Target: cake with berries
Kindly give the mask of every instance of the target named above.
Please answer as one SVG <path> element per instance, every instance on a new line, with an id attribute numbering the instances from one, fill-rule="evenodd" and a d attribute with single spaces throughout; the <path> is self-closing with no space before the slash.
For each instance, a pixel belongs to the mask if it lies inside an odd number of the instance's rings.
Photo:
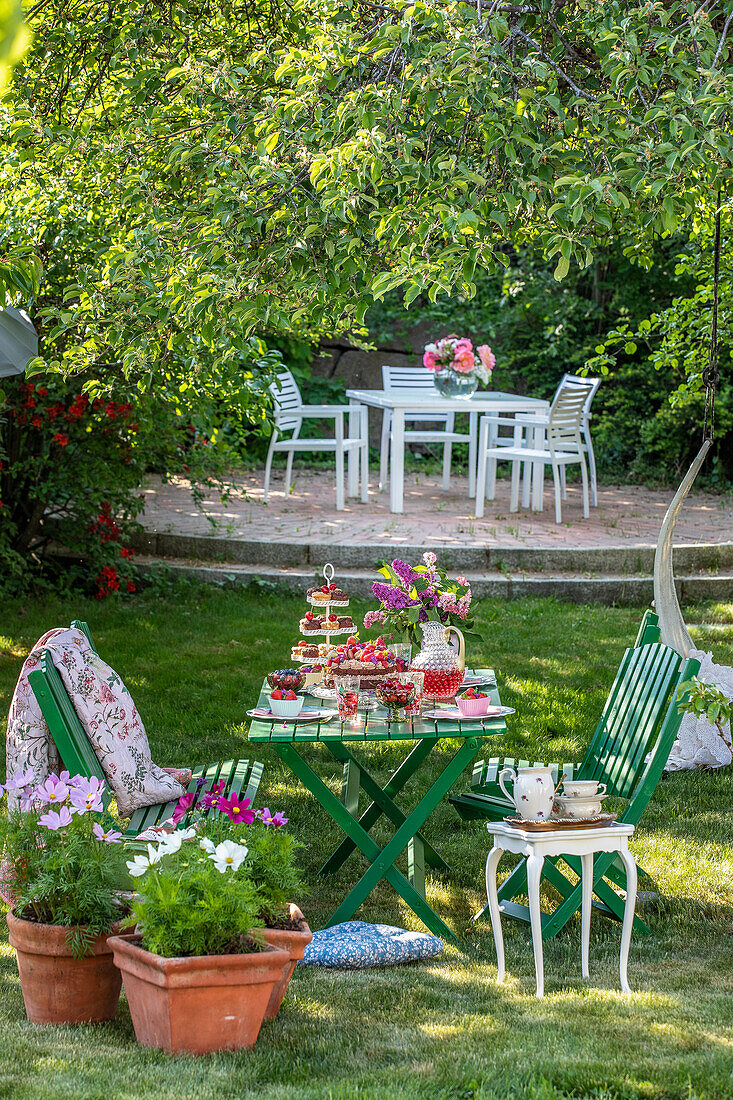
<path id="1" fill-rule="evenodd" d="M 327 659 L 324 679 L 327 687 L 333 687 L 335 675 L 360 675 L 362 688 L 372 688 L 382 680 L 406 669 L 406 663 L 389 649 L 384 639 L 380 637 L 375 641 L 361 642 L 351 635 L 344 644 L 335 646 Z"/>
<path id="2" fill-rule="evenodd" d="M 308 601 L 313 605 L 324 604 L 330 604 L 343 607 L 347 606 L 349 602 L 349 597 L 347 593 L 341 589 L 334 583 L 330 583 L 308 589 L 307 594 Z"/>
<path id="3" fill-rule="evenodd" d="M 291 649 L 291 659 L 302 661 L 317 661 L 325 659 L 333 648 L 333 643 L 329 642 L 321 643 L 311 640 L 302 639 Z"/>
<path id="4" fill-rule="evenodd" d="M 299 624 L 302 634 L 322 634 L 335 633 L 354 630 L 354 623 L 351 616 L 340 616 L 333 612 L 321 616 L 311 611 L 307 611 L 303 619 L 301 619 Z"/>

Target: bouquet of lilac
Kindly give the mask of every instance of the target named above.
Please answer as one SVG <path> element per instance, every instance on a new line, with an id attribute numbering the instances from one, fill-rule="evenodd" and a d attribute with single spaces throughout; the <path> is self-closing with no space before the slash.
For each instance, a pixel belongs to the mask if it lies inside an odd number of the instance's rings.
<path id="1" fill-rule="evenodd" d="M 379 570 L 386 582 L 372 583 L 372 591 L 381 604 L 378 610 L 367 612 L 363 621 L 366 629 L 379 624 L 381 632 L 391 631 L 392 638 L 405 635 L 414 646 L 419 642 L 419 624 L 432 620 L 459 626 L 466 636 L 480 638 L 473 631 L 473 619 L 470 613 L 472 595 L 469 581 L 461 575 L 453 582 L 437 565 L 436 554 L 427 551 L 423 556 L 422 563 L 414 566 L 398 559 L 390 563 L 384 562 Z"/>

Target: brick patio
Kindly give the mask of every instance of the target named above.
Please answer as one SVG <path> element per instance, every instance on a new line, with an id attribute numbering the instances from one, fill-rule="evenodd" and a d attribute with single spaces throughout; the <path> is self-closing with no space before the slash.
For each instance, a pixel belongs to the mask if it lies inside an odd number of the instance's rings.
<path id="1" fill-rule="evenodd" d="M 167 485 L 152 477 L 145 490 L 146 507 L 142 522 L 149 532 L 297 544 L 315 541 L 336 546 L 368 544 L 378 548 L 408 544 L 434 547 L 551 548 L 591 548 L 649 546 L 656 543 L 661 522 L 674 490 L 652 490 L 638 486 L 600 486 L 598 506 L 587 520 L 583 520 L 579 486 L 569 485 L 561 525 L 555 525 L 551 482 L 545 482 L 545 510 L 541 513 L 509 513 L 509 480 L 499 480 L 496 501 L 488 502 L 485 518 L 476 521 L 465 477 L 453 477 L 449 491 L 442 490 L 439 476 L 406 475 L 404 515 L 390 514 L 388 492 L 378 493 L 373 479 L 369 505 L 350 499 L 344 512 L 335 511 L 334 472 L 299 468 L 290 495 L 285 497 L 283 471 L 274 471 L 269 503 L 264 505 L 261 471 L 237 473 L 231 498 L 223 504 L 215 492 L 206 495 L 203 513 L 194 504 L 188 483 L 180 478 Z M 677 524 L 675 543 L 682 546 L 733 541 L 733 498 L 697 492 L 690 495 Z"/>

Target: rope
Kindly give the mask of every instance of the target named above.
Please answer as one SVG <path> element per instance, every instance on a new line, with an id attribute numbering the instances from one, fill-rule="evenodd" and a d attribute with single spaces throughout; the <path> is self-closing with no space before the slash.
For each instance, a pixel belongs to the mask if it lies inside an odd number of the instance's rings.
<path id="1" fill-rule="evenodd" d="M 719 277 L 721 242 L 721 209 L 723 198 L 723 189 L 719 187 L 715 220 L 714 252 L 713 305 L 708 365 L 702 370 L 702 382 L 705 389 L 705 402 L 703 439 L 713 442 L 714 432 L 715 398 L 716 388 L 720 380 L 718 358 L 718 323 Z"/>

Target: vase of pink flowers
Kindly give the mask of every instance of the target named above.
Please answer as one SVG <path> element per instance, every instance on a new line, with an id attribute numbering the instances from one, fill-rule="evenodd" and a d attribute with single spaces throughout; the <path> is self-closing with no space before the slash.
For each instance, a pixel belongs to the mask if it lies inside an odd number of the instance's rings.
<path id="1" fill-rule="evenodd" d="M 437 391 L 444 397 L 470 398 L 477 388 L 480 381 L 484 385 L 489 382 L 495 363 L 495 357 L 488 345 L 481 345 L 475 349 L 471 341 L 467 338 L 451 334 L 436 342 L 427 344 L 424 349 L 423 364 L 426 368 L 434 372 L 434 383 Z"/>

